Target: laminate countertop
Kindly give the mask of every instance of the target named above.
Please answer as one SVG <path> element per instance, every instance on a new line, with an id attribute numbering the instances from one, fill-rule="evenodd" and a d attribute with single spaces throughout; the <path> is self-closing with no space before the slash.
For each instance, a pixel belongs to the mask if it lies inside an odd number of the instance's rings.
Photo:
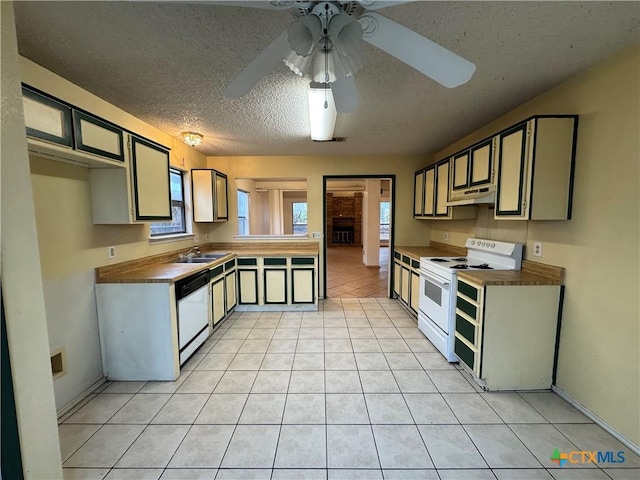
<path id="1" fill-rule="evenodd" d="M 227 253 L 226 256 L 203 263 L 176 263 L 177 253 L 126 262 L 120 266 L 110 266 L 97 269 L 96 283 L 174 283 L 193 274 L 213 268 L 226 262 L 236 257 L 255 256 L 317 256 L 319 251 L 317 242 L 303 245 L 281 245 L 273 246 L 262 244 L 249 245 L 225 244 L 213 244 L 202 249 L 202 253 Z"/>
<path id="2" fill-rule="evenodd" d="M 408 256 L 415 260 L 420 260 L 420 257 L 449 257 L 461 254 L 447 250 L 439 246 L 428 246 L 424 247 L 414 246 L 394 246 L 394 250 L 400 253 Z"/>
<path id="3" fill-rule="evenodd" d="M 457 275 L 459 280 L 468 281 L 483 286 L 499 285 L 506 286 L 520 286 L 543 285 L 563 285 L 560 279 L 521 270 L 496 271 L 480 270 L 474 270 L 472 271 L 458 271 Z"/>

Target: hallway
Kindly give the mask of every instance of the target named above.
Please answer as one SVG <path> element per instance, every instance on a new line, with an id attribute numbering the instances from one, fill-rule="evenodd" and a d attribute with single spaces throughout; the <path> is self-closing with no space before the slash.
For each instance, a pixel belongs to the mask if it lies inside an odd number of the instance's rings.
<path id="1" fill-rule="evenodd" d="M 362 261 L 363 249 L 358 246 L 327 247 L 327 298 L 336 298 L 388 297 L 388 275 L 389 247 L 380 247 L 379 267 L 366 267 Z"/>

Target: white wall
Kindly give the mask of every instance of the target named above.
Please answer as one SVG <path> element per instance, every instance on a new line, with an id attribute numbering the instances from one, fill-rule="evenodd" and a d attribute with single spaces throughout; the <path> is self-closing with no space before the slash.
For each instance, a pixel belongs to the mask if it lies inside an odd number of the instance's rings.
<path id="1" fill-rule="evenodd" d="M 599 416 L 636 444 L 640 444 L 640 315 L 638 302 L 640 251 L 640 187 L 640 51 L 636 47 L 582 73 L 544 94 L 532 100 L 435 155 L 435 159 L 443 158 L 468 145 L 534 114 L 579 114 L 579 122 L 573 206 L 573 218 L 569 221 L 495 221 L 487 207 L 481 209 L 477 220 L 453 222 L 432 222 L 432 240 L 444 242 L 443 233 L 450 232 L 450 244 L 463 245 L 467 235 L 525 243 L 525 258 L 566 268 L 566 286 L 560 343 L 557 386 L 577 401 Z M 533 257 L 531 252 L 534 241 L 543 241 L 543 258 Z"/>
<path id="2" fill-rule="evenodd" d="M 8 342 L 24 477 L 28 479 L 51 479 L 62 478 L 62 474 L 51 367 L 49 358 L 48 337 L 42 280 L 27 154 L 13 10 L 12 2 L 1 2 L 1 116 L 1 212 L 2 236 L 0 242 L 0 274 L 5 310 Z"/>

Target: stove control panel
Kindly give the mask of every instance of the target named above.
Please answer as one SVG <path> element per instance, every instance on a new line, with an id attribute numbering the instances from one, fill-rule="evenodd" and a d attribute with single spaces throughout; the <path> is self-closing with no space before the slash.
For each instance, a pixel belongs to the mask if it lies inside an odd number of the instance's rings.
<path id="1" fill-rule="evenodd" d="M 466 242 L 465 246 L 472 249 L 498 253 L 504 255 L 511 256 L 520 244 L 484 239 L 472 238 L 468 238 Z"/>

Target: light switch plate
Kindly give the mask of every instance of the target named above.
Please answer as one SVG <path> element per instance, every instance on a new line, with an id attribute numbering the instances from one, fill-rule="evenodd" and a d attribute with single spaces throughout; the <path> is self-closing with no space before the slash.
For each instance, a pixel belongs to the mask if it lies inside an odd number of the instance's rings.
<path id="1" fill-rule="evenodd" d="M 109 246 L 108 249 L 108 258 L 111 259 L 115 258 L 116 254 L 115 250 L 115 246 Z"/>
<path id="2" fill-rule="evenodd" d="M 322 233 L 320 232 L 312 232 L 312 238 L 322 238 Z"/>

